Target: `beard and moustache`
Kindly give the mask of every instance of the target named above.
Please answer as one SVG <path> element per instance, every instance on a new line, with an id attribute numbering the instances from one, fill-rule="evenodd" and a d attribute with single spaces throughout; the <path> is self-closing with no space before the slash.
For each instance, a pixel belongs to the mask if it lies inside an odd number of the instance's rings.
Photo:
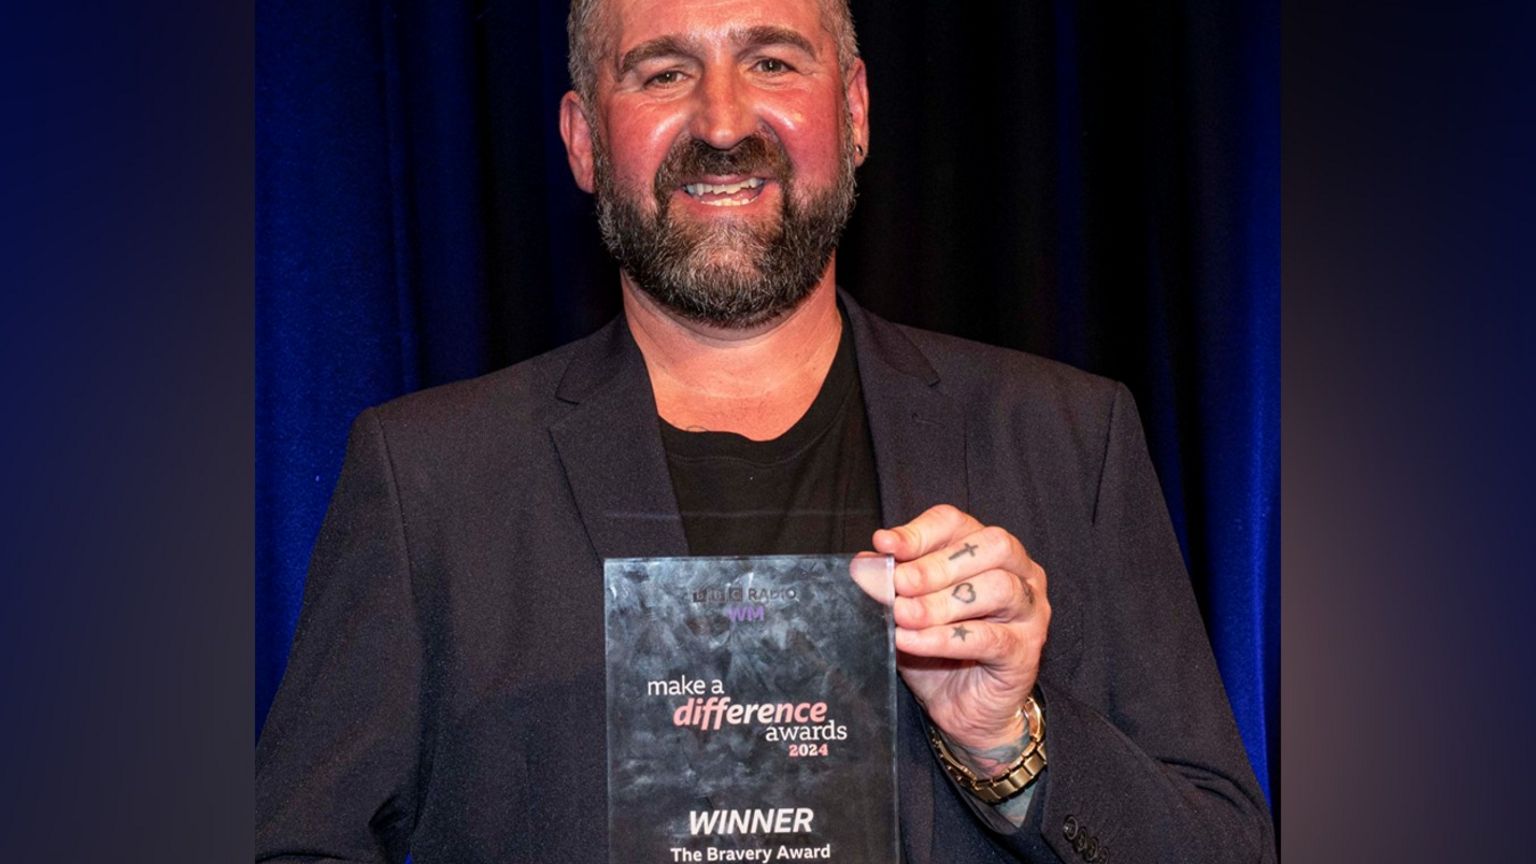
<path id="1" fill-rule="evenodd" d="M 642 191 L 619 186 L 601 140 L 594 140 L 594 165 L 598 220 L 604 244 L 638 288 L 682 319 L 728 329 L 745 329 L 776 318 L 799 305 L 819 282 L 852 210 L 855 197 L 853 147 L 846 129 L 841 141 L 839 175 L 832 187 L 813 191 L 800 201 L 787 154 L 779 143 L 758 132 L 725 151 L 693 138 L 679 139 L 662 162 L 651 191 L 657 205 L 654 216 L 641 210 Z M 684 182 L 708 175 L 744 175 L 770 178 L 780 183 L 780 209 L 777 220 L 743 220 L 723 218 L 701 224 L 679 223 L 668 215 L 671 198 Z"/>

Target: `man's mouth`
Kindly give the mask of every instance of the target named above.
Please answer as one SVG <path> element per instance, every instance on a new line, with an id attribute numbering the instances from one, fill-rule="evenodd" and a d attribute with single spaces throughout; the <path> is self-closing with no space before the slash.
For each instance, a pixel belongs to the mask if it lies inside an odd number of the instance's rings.
<path id="1" fill-rule="evenodd" d="M 685 184 L 682 188 L 692 199 L 700 203 L 712 206 L 741 206 L 751 203 L 759 196 L 766 180 L 760 177 L 752 177 L 740 181 L 728 183 L 719 183 L 697 182 Z"/>

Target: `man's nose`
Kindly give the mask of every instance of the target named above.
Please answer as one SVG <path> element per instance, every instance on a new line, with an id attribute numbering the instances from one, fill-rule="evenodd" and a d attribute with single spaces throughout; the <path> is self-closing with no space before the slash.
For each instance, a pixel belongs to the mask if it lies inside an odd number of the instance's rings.
<path id="1" fill-rule="evenodd" d="M 730 71 L 712 71 L 707 73 L 696 92 L 699 103 L 693 119 L 692 133 L 694 137 L 722 150 L 731 148 L 755 132 L 758 125 L 758 119 L 752 105 L 750 89 Z"/>

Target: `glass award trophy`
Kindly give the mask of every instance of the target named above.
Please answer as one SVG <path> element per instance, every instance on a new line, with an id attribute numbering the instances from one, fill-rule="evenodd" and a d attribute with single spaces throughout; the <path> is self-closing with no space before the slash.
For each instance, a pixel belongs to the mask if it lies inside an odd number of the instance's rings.
<path id="1" fill-rule="evenodd" d="M 890 611 L 893 565 L 890 557 L 777 556 L 769 557 L 621 559 L 605 560 L 609 833 L 611 864 L 809 860 L 860 864 L 890 864 L 898 860 L 895 762 L 896 680 Z"/>

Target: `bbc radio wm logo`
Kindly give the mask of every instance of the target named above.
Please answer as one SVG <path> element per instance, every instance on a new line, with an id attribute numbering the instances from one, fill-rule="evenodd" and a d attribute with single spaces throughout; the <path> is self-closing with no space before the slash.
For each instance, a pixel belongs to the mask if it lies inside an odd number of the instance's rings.
<path id="1" fill-rule="evenodd" d="M 761 622 L 765 620 L 766 607 L 760 604 L 751 605 L 734 605 L 726 607 L 726 614 L 729 620 L 734 623 Z"/>

